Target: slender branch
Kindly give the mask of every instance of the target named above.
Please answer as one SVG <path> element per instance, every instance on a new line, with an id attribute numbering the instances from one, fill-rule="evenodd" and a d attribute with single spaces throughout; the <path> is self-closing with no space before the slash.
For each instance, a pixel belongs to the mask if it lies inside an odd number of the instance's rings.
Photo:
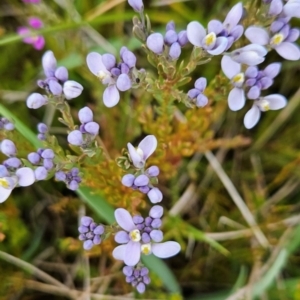
<path id="1" fill-rule="evenodd" d="M 240 211 L 246 221 L 253 231 L 257 239 L 261 245 L 265 248 L 269 248 L 269 243 L 265 236 L 257 224 L 255 219 L 251 212 L 239 194 L 229 178 L 218 161 L 213 154 L 209 151 L 205 152 L 205 156 L 208 160 L 214 170 L 224 185 L 232 199 Z"/>

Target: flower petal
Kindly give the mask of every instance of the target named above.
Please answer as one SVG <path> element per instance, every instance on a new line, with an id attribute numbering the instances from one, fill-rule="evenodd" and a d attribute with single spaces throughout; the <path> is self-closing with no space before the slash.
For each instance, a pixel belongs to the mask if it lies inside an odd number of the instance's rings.
<path id="1" fill-rule="evenodd" d="M 126 265 L 130 266 L 134 266 L 140 261 L 141 249 L 141 245 L 139 242 L 135 242 L 131 241 L 129 243 L 125 245 L 124 262 Z"/>
<path id="2" fill-rule="evenodd" d="M 130 89 L 131 87 L 131 81 L 128 75 L 126 74 L 121 74 L 118 78 L 116 84 L 117 88 L 121 91 L 126 91 Z"/>
<path id="3" fill-rule="evenodd" d="M 241 109 L 244 107 L 245 103 L 245 97 L 244 90 L 240 88 L 233 88 L 230 92 L 228 96 L 228 103 L 229 107 L 232 111 L 236 111 Z"/>
<path id="4" fill-rule="evenodd" d="M 206 35 L 206 32 L 204 28 L 199 22 L 196 21 L 190 22 L 187 27 L 187 35 L 189 42 L 195 46 L 202 47 L 201 42 Z"/>
<path id="5" fill-rule="evenodd" d="M 12 191 L 12 189 L 6 189 L 0 186 L 0 203 L 3 203 L 10 195 Z"/>
<path id="6" fill-rule="evenodd" d="M 105 71 L 107 70 L 102 61 L 102 57 L 99 53 L 93 52 L 92 52 L 88 54 L 86 59 L 87 65 L 89 69 L 94 75 L 98 76 L 99 71 L 103 70 Z"/>
<path id="7" fill-rule="evenodd" d="M 160 258 L 167 258 L 176 255 L 180 250 L 181 248 L 179 243 L 172 241 L 168 241 L 168 242 L 153 244 L 152 245 L 152 253 L 156 256 Z"/>
<path id="8" fill-rule="evenodd" d="M 211 20 L 208 24 L 207 28 L 208 32 L 209 33 L 213 32 L 217 35 L 222 32 L 223 28 L 223 24 L 218 20 Z"/>
<path id="9" fill-rule="evenodd" d="M 283 5 L 282 0 L 273 0 L 270 5 L 269 10 L 269 12 L 268 12 L 270 15 L 275 16 L 281 13 L 283 8 Z"/>
<path id="10" fill-rule="evenodd" d="M 290 0 L 289 2 L 284 5 L 283 10 L 284 14 L 289 17 L 295 17 L 300 18 L 300 1 L 292 1 Z"/>
<path id="11" fill-rule="evenodd" d="M 240 2 L 238 3 L 232 7 L 232 8 L 228 13 L 223 23 L 224 27 L 230 32 L 232 28 L 236 26 L 239 22 L 242 16 L 243 12 L 243 7 L 241 3 Z"/>
<path id="12" fill-rule="evenodd" d="M 119 208 L 115 210 L 114 214 L 117 222 L 120 227 L 129 232 L 136 228 L 136 227 L 129 212 L 126 210 L 122 208 Z"/>
<path id="13" fill-rule="evenodd" d="M 273 63 L 269 65 L 263 70 L 265 71 L 263 71 L 265 75 L 272 79 L 278 75 L 281 69 L 281 65 L 283 64 L 280 63 Z"/>
<path id="14" fill-rule="evenodd" d="M 27 186 L 32 185 L 35 181 L 35 175 L 33 170 L 27 167 L 25 167 L 18 169 L 16 172 L 16 174 L 18 178 L 18 185 L 21 186 Z"/>
<path id="15" fill-rule="evenodd" d="M 128 233 L 129 232 L 124 231 L 121 231 L 117 232 L 114 238 L 117 243 L 124 244 L 129 242 L 130 240 Z"/>
<path id="16" fill-rule="evenodd" d="M 288 60 L 294 60 L 292 61 L 299 60 L 300 58 L 300 50 L 298 46 L 296 44 L 288 42 L 283 42 L 275 48 L 276 52 L 282 57 Z"/>
<path id="17" fill-rule="evenodd" d="M 247 129 L 251 129 L 252 128 L 256 125 L 260 118 L 261 112 L 259 108 L 254 104 L 251 109 L 247 112 L 244 118 L 244 125 Z"/>
<path id="18" fill-rule="evenodd" d="M 124 262 L 125 251 L 126 245 L 119 245 L 121 246 L 117 246 L 113 251 L 112 254 L 114 258 L 118 260 L 123 260 Z"/>
<path id="19" fill-rule="evenodd" d="M 120 95 L 118 90 L 116 86 L 114 85 L 109 85 L 105 90 L 103 94 L 103 102 L 106 107 L 112 107 L 118 104 L 118 103 L 120 99 Z"/>
<path id="20" fill-rule="evenodd" d="M 127 146 L 129 153 L 131 159 L 135 167 L 140 169 L 141 168 L 143 167 L 145 163 L 141 156 L 133 146 L 131 143 L 128 143 Z"/>
<path id="21" fill-rule="evenodd" d="M 230 79 L 239 73 L 240 73 L 241 69 L 241 65 L 238 63 L 234 61 L 229 57 L 231 56 L 224 55 L 221 61 L 221 66 L 222 70 L 226 76 L 226 77 Z"/>
<path id="22" fill-rule="evenodd" d="M 218 55 L 224 52 L 227 47 L 228 43 L 228 39 L 225 37 L 219 37 L 216 39 L 216 43 L 213 50 L 207 50 L 208 53 L 212 55 Z"/>
<path id="23" fill-rule="evenodd" d="M 261 45 L 266 45 L 268 44 L 270 39 L 269 36 L 268 32 L 263 28 L 258 27 L 254 26 L 251 26 L 247 28 L 245 32 L 245 35 L 250 42 Z"/>
<path id="24" fill-rule="evenodd" d="M 156 150 L 157 146 L 157 140 L 155 136 L 153 135 L 148 135 L 139 143 L 138 148 L 142 150 L 143 152 L 143 159 L 145 160 Z"/>
<path id="25" fill-rule="evenodd" d="M 282 108 L 286 106 L 287 102 L 287 99 L 283 96 L 279 94 L 271 94 L 273 95 L 269 95 L 262 98 L 265 99 L 269 102 L 270 109 L 273 110 L 277 110 Z"/>

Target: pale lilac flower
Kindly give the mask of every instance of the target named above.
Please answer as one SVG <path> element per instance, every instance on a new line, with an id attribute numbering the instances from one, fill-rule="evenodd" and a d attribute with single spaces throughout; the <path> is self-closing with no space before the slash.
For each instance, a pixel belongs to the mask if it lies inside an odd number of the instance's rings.
<path id="1" fill-rule="evenodd" d="M 156 256 L 162 258 L 170 257 L 177 254 L 180 250 L 180 245 L 176 242 L 169 242 L 159 243 L 162 239 L 162 232 L 150 226 L 153 221 L 152 217 L 146 218 L 144 222 L 139 218 L 137 223 L 135 223 L 129 212 L 123 208 L 115 209 L 115 217 L 118 224 L 123 230 L 119 231 L 115 236 L 115 241 L 124 245 L 117 246 L 113 252 L 114 259 L 123 260 L 126 265 L 131 266 L 135 266 L 140 260 L 141 253 L 148 255 L 152 253 Z M 161 208 L 155 207 L 154 211 L 157 210 L 161 211 Z"/>
<path id="2" fill-rule="evenodd" d="M 3 169 L 0 175 L 0 203 L 4 202 L 9 196 L 14 188 L 17 186 L 27 186 L 32 185 L 35 181 L 35 176 L 33 170 L 27 167 L 22 167 L 24 168 L 19 168 L 15 173 L 11 175 L 8 171 L 3 173 Z"/>
<path id="3" fill-rule="evenodd" d="M 72 130 L 74 131 L 71 131 L 68 135 L 67 139 L 70 144 L 77 146 L 81 146 L 83 143 L 83 136 L 81 132 L 82 131 L 76 130 Z"/>
<path id="4" fill-rule="evenodd" d="M 39 29 L 43 27 L 43 23 L 42 22 L 39 18 L 33 17 L 28 20 L 28 25 L 29 23 L 30 28 L 26 27 L 19 27 L 17 31 L 17 32 L 20 36 L 24 36 L 23 41 L 23 42 L 27 44 L 31 44 L 36 50 L 40 50 L 44 48 L 45 42 L 45 41 L 44 37 L 40 35 L 36 35 L 32 29 Z"/>
<path id="5" fill-rule="evenodd" d="M 120 55 L 122 62 L 117 65 L 115 57 L 111 54 L 106 54 L 102 55 L 95 52 L 89 53 L 86 59 L 87 64 L 89 69 L 93 74 L 97 76 L 102 83 L 108 87 L 104 90 L 103 99 L 104 105 L 108 107 L 112 107 L 116 105 L 120 100 L 120 96 L 119 91 L 126 91 L 130 89 L 132 85 L 132 80 L 131 78 L 133 69 L 135 68 L 136 58 L 134 54 L 125 47 L 120 48 Z"/>
<path id="6" fill-rule="evenodd" d="M 259 99 L 254 101 L 254 103 L 252 107 L 246 114 L 244 118 L 244 124 L 247 129 L 251 129 L 252 128 L 256 125 L 259 120 L 261 115 L 261 111 L 276 110 L 280 109 L 286 106 L 287 102 L 286 98 L 283 96 L 279 94 L 273 94 L 263 97 L 259 98 Z"/>
<path id="7" fill-rule="evenodd" d="M 187 93 L 190 100 L 191 100 L 195 103 L 197 107 L 203 107 L 207 105 L 208 101 L 207 97 L 203 94 L 204 91 L 207 85 L 207 81 L 206 78 L 202 77 L 198 78 L 200 79 L 197 79 L 194 85 L 194 88 L 188 91 L 188 93 Z"/>
<path id="8" fill-rule="evenodd" d="M 241 3 L 238 3 L 230 10 L 225 19 L 223 23 L 217 20 L 213 20 L 208 23 L 208 27 L 207 32 L 204 28 L 199 22 L 195 21 L 189 23 L 187 27 L 187 36 L 189 41 L 195 46 L 200 47 L 206 50 L 209 54 L 214 55 L 218 55 L 229 49 L 232 46 L 233 42 L 240 38 L 243 32 L 243 27 L 240 25 L 238 25 L 243 13 L 243 8 Z"/>
<path id="9" fill-rule="evenodd" d="M 140 142 L 137 148 L 134 148 L 132 144 L 130 143 L 127 144 L 129 154 L 134 166 L 139 169 L 143 168 L 145 165 L 146 161 L 153 153 L 156 150 L 157 146 L 157 140 L 155 136 L 153 135 L 148 135 Z"/>
<path id="10" fill-rule="evenodd" d="M 276 16 L 278 15 L 282 12 L 283 8 L 283 4 L 282 0 L 272 0 L 270 4 L 270 5 L 269 9 L 268 14 L 272 16 Z"/>
<path id="11" fill-rule="evenodd" d="M 143 1 L 141 0 L 128 0 L 128 4 L 137 12 L 141 13 L 142 12 L 144 8 Z"/>
<path id="12" fill-rule="evenodd" d="M 283 12 L 285 16 L 290 17 L 295 17 L 300 18 L 300 0 L 289 0 L 284 6 L 283 8 Z"/>
<path id="13" fill-rule="evenodd" d="M 37 138 L 38 136 L 38 139 L 42 140 L 46 140 L 46 135 L 48 131 L 48 129 L 47 125 L 43 123 L 39 123 L 37 126 L 38 132 L 39 132 Z"/>
<path id="14" fill-rule="evenodd" d="M 251 26 L 245 31 L 245 35 L 250 42 L 256 43 L 263 46 L 267 45 L 271 47 L 282 57 L 288 60 L 300 60 L 300 51 L 299 46 L 294 43 L 299 36 L 299 29 L 291 29 L 289 25 L 286 20 L 280 19 L 272 23 L 270 29 L 271 31 L 270 35 L 266 29 L 259 27 L 255 26 Z M 282 28 L 278 27 L 279 23 L 281 23 Z"/>
<path id="15" fill-rule="evenodd" d="M 76 98 L 80 95 L 81 95 L 83 88 L 83 86 L 77 82 L 75 81 L 69 80 L 65 82 L 63 86 L 63 92 L 67 100 L 71 99 Z"/>
<path id="16" fill-rule="evenodd" d="M 263 62 L 267 53 L 267 52 L 266 48 L 258 44 L 251 44 L 235 50 L 228 54 L 231 58 L 234 61 L 241 64 L 245 64 L 251 66 L 253 66 L 259 64 Z"/>
<path id="17" fill-rule="evenodd" d="M 241 65 L 238 63 L 234 61 L 228 56 L 223 56 L 221 63 L 222 70 L 228 79 L 230 79 L 231 83 L 234 87 L 230 92 L 228 96 L 228 103 L 229 107 L 232 111 L 236 111 L 241 109 L 244 107 L 245 103 L 245 95 L 244 91 L 243 86 L 245 80 L 245 76 L 243 72 L 241 72 Z"/>

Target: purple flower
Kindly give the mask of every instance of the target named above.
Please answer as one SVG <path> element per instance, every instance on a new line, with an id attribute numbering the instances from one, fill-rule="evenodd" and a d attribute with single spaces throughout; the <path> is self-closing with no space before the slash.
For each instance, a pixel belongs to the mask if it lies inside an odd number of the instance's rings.
<path id="1" fill-rule="evenodd" d="M 157 146 L 157 140 L 155 136 L 153 135 L 148 135 L 140 142 L 137 148 L 134 148 L 132 144 L 130 143 L 127 144 L 129 154 L 134 166 L 139 169 L 143 168 L 145 164 L 146 161 L 149 157 L 155 150 Z"/>
<path id="2" fill-rule="evenodd" d="M 254 101 L 254 103 L 252 107 L 246 114 L 244 118 L 244 124 L 247 129 L 251 129 L 252 128 L 256 125 L 259 120 L 261 115 L 261 111 L 276 110 L 280 109 L 286 106 L 287 101 L 286 98 L 279 94 L 271 94 L 273 95 L 266 96 Z"/>
<path id="3" fill-rule="evenodd" d="M 141 13 L 142 12 L 144 8 L 143 1 L 141 0 L 128 0 L 128 4 L 137 12 Z"/>
<path id="4" fill-rule="evenodd" d="M 80 122 L 84 124 L 85 123 L 92 122 L 93 120 L 93 114 L 92 110 L 88 107 L 83 107 L 85 108 L 80 109 L 78 113 L 78 115 Z"/>
<path id="5" fill-rule="evenodd" d="M 64 181 L 69 189 L 74 191 L 78 189 L 79 187 L 80 182 L 82 181 L 80 176 L 78 168 L 72 168 L 70 171 L 65 173 L 66 172 L 61 171 L 61 170 L 55 173 L 55 179 L 59 181 Z"/>
<path id="6" fill-rule="evenodd" d="M 56 68 L 57 66 L 57 62 L 55 57 L 52 51 L 49 51 L 45 52 L 42 58 L 42 64 L 46 77 L 54 77 L 55 75 Z"/>
<path id="7" fill-rule="evenodd" d="M 298 38 L 299 34 L 299 29 L 291 29 L 289 25 L 282 19 L 284 25 L 277 31 L 272 31 L 272 23 L 271 28 L 272 34 L 270 35 L 266 29 L 259 27 L 255 26 L 251 26 L 245 31 L 245 35 L 247 39 L 254 43 L 261 45 L 268 45 L 274 49 L 280 56 L 288 60 L 300 60 L 300 50 L 298 46 L 294 42 Z M 274 27 L 279 23 L 277 19 L 273 24 L 275 23 Z"/>
<path id="8" fill-rule="evenodd" d="M 77 82 L 75 81 L 69 80 L 65 82 L 63 86 L 63 92 L 67 100 L 74 99 L 72 98 L 76 98 L 80 95 L 81 95 L 83 88 L 83 86 Z"/>
<path id="9" fill-rule="evenodd" d="M 223 23 L 217 20 L 213 20 L 208 23 L 208 28 L 207 32 L 200 23 L 196 21 L 190 22 L 187 27 L 187 36 L 189 41 L 195 46 L 200 47 L 206 50 L 209 54 L 214 55 L 218 55 L 230 48 L 234 41 L 240 38 L 243 32 L 243 27 L 240 25 L 238 25 L 243 13 L 243 8 L 241 3 L 238 3 L 230 10 L 225 19 Z"/>
<path id="10" fill-rule="evenodd" d="M 45 180 L 47 178 L 48 174 L 48 172 L 46 168 L 42 166 L 37 167 L 34 171 L 35 177 L 37 181 L 40 180 Z"/>
<path id="11" fill-rule="evenodd" d="M 155 187 L 153 187 L 147 194 L 147 195 L 149 199 L 152 203 L 158 203 L 162 201 L 163 197 L 163 195 L 159 189 Z"/>
<path id="12" fill-rule="evenodd" d="M 128 211 L 122 208 L 120 208 L 115 210 L 115 217 L 118 224 L 123 230 L 119 231 L 115 236 L 115 241 L 124 245 L 117 246 L 113 252 L 114 259 L 123 260 L 126 265 L 131 266 L 135 266 L 140 260 L 141 253 L 148 255 L 152 253 L 158 257 L 163 258 L 170 257 L 177 254 L 180 250 L 180 245 L 176 242 L 153 243 L 148 240 L 148 242 L 144 244 L 142 237 L 144 233 L 150 235 L 153 241 L 158 240 L 160 241 L 162 233 L 158 230 L 154 230 L 150 227 L 144 227 L 144 230 L 138 229 L 139 225 L 135 224 L 133 219 Z"/>
<path id="13" fill-rule="evenodd" d="M 28 186 L 34 183 L 35 181 L 35 176 L 33 170 L 27 167 L 25 167 L 18 169 L 12 176 L 8 173 L 4 174 L 5 176 L 1 176 L 2 174 L 0 174 L 0 199 L 0 203 L 4 202 L 9 196 L 14 188 L 17 186 Z"/>
<path id="14" fill-rule="evenodd" d="M 259 64 L 263 62 L 267 53 L 267 52 L 266 48 L 258 44 L 251 44 L 238 49 L 237 49 L 233 51 L 229 54 L 232 60 L 238 63 L 245 64 L 251 66 L 253 66 Z"/>
<path id="15" fill-rule="evenodd" d="M 197 79 L 194 85 L 195 88 L 192 89 L 188 91 L 188 97 L 195 102 L 196 106 L 199 107 L 203 107 L 207 105 L 208 101 L 207 97 L 203 94 L 204 91 L 207 85 L 207 81 L 206 78 L 202 77 L 198 79 Z"/>
<path id="16" fill-rule="evenodd" d="M 83 137 L 82 133 L 78 130 L 73 130 L 75 131 L 71 131 L 68 135 L 67 139 L 70 144 L 77 146 L 81 146 L 83 143 Z"/>
<path id="17" fill-rule="evenodd" d="M 36 50 L 40 50 L 44 48 L 45 42 L 45 41 L 44 37 L 40 35 L 36 35 L 31 29 L 39 29 L 43 27 L 43 23 L 42 22 L 39 18 L 33 17 L 28 20 L 28 23 L 31 28 L 25 27 L 19 27 L 17 31 L 17 32 L 20 36 L 24 36 L 23 41 L 23 42 L 27 44 L 31 44 Z"/>

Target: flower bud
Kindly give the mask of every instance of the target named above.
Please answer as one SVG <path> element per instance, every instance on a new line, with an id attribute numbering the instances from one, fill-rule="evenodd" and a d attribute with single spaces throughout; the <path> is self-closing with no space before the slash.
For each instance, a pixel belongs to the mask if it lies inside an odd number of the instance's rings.
<path id="1" fill-rule="evenodd" d="M 85 108 L 80 109 L 78 113 L 78 115 L 80 122 L 84 124 L 85 123 L 92 122 L 93 120 L 93 114 L 92 110 L 88 107 L 83 107 Z"/>
<path id="2" fill-rule="evenodd" d="M 142 12 L 144 8 L 143 1 L 141 0 L 128 0 L 128 4 L 137 12 L 141 13 Z"/>
<path id="3" fill-rule="evenodd" d="M 9 168 L 13 168 L 17 169 L 18 168 L 21 166 L 21 163 L 20 159 L 16 158 L 17 157 L 13 157 L 11 158 L 10 158 L 6 160 L 3 162 L 4 166 L 5 166 Z"/>
<path id="4" fill-rule="evenodd" d="M 48 51 L 43 55 L 42 60 L 42 64 L 46 77 L 53 77 L 55 73 L 57 62 L 54 55 L 52 51 Z"/>
<path id="5" fill-rule="evenodd" d="M 162 193 L 161 192 L 158 188 L 154 187 L 156 188 L 153 188 L 149 191 L 147 195 L 148 195 L 149 199 L 152 203 L 157 203 L 162 201 L 163 197 Z"/>
<path id="6" fill-rule="evenodd" d="M 184 31 L 180 31 L 178 34 L 178 42 L 182 48 L 184 46 L 188 43 L 187 33 L 186 30 L 182 30 Z"/>
<path id="7" fill-rule="evenodd" d="M 69 81 L 71 80 L 64 82 L 63 91 L 65 96 L 67 100 L 72 99 L 77 97 L 82 93 L 83 87 L 82 85 L 75 81 Z"/>
<path id="8" fill-rule="evenodd" d="M 73 145 L 78 146 L 82 145 L 83 141 L 82 133 L 78 130 L 73 130 L 75 131 L 70 132 L 67 138 L 68 142 Z"/>
<path id="9" fill-rule="evenodd" d="M 0 149 L 2 153 L 9 157 L 11 156 L 15 156 L 17 152 L 17 150 L 14 143 L 11 140 L 5 139 L 1 142 L 0 147 Z"/>
<path id="10" fill-rule="evenodd" d="M 40 161 L 40 155 L 38 153 L 32 152 L 33 153 L 29 153 L 27 157 L 30 162 L 34 165 L 38 164 Z"/>
<path id="11" fill-rule="evenodd" d="M 156 166 L 153 166 L 149 167 L 146 171 L 146 173 L 151 177 L 155 177 L 159 175 L 159 171 L 160 172 L 158 167 Z"/>
<path id="12" fill-rule="evenodd" d="M 178 37 L 176 32 L 173 30 L 168 30 L 165 35 L 164 40 L 166 44 L 171 45 L 176 42 L 177 42 Z"/>
<path id="13" fill-rule="evenodd" d="M 163 51 L 164 44 L 164 40 L 163 36 L 159 33 L 154 33 L 150 35 L 149 35 L 146 43 L 148 48 L 153 52 L 157 54 L 161 54 Z"/>
<path id="14" fill-rule="evenodd" d="M 43 123 L 39 123 L 37 126 L 38 131 L 39 133 L 43 133 L 43 134 L 47 133 L 48 129 L 47 125 Z"/>
<path id="15" fill-rule="evenodd" d="M 36 168 L 35 171 L 34 170 L 36 180 L 43 180 L 47 178 L 48 174 L 48 172 L 45 167 L 41 166 L 40 166 Z"/>
<path id="16" fill-rule="evenodd" d="M 66 179 L 66 175 L 63 171 L 59 171 L 55 173 L 55 179 L 58 181 L 65 181 Z"/>
<path id="17" fill-rule="evenodd" d="M 52 159 L 56 156 L 55 155 L 52 149 L 45 149 L 42 154 L 41 153 L 42 158 L 47 159 Z"/>
<path id="18" fill-rule="evenodd" d="M 64 82 L 68 80 L 68 71 L 65 67 L 61 66 L 62 67 L 57 68 L 55 72 L 55 76 L 59 81 Z"/>
<path id="19" fill-rule="evenodd" d="M 129 68 L 131 68 L 135 67 L 136 63 L 136 57 L 133 52 L 130 51 L 126 49 L 127 50 L 123 51 L 121 57 L 124 63 L 128 65 Z"/>
<path id="20" fill-rule="evenodd" d="M 28 97 L 26 101 L 27 107 L 33 109 L 37 109 L 44 105 L 46 105 L 48 100 L 47 99 L 46 97 L 38 93 L 33 93 Z"/>
<path id="21" fill-rule="evenodd" d="M 123 176 L 122 179 L 122 184 L 127 187 L 131 187 L 132 186 L 135 179 L 135 176 L 132 174 L 127 174 Z"/>
<path id="22" fill-rule="evenodd" d="M 178 59 L 181 53 L 181 48 L 178 42 L 176 42 L 172 44 L 169 50 L 169 56 L 173 59 Z"/>
<path id="23" fill-rule="evenodd" d="M 94 136 L 98 135 L 99 131 L 99 125 L 95 122 L 90 122 L 86 124 L 85 124 L 84 128 L 86 132 Z"/>

